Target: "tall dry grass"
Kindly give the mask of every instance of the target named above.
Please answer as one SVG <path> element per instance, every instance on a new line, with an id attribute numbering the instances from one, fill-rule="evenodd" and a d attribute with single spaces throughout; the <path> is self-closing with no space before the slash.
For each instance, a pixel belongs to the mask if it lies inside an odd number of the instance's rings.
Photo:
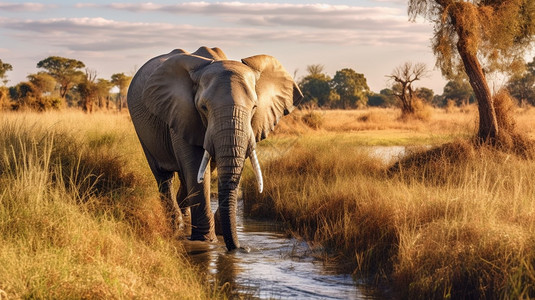
<path id="1" fill-rule="evenodd" d="M 0 265 L 0 298 L 6 295 L 9 299 L 26 298 L 71 299 L 118 299 L 131 298 L 154 299 L 204 299 L 218 296 L 200 281 L 196 272 L 184 258 L 182 246 L 166 236 L 168 231 L 157 195 L 150 191 L 156 190 L 145 171 L 146 166 L 141 166 L 142 154 L 135 142 L 135 134 L 126 115 L 107 114 L 87 115 L 77 112 L 66 113 L 27 114 L 3 113 L 0 117 Z"/>
<path id="2" fill-rule="evenodd" d="M 463 139 L 408 157 L 401 163 L 389 165 L 377 158 L 370 157 L 360 141 L 349 142 L 342 138 L 332 138 L 332 133 L 315 131 L 301 134 L 286 150 L 265 158 L 263 166 L 265 182 L 264 193 L 258 195 L 252 174 L 246 173 L 243 183 L 245 209 L 254 217 L 275 218 L 286 223 L 292 231 L 336 256 L 360 274 L 373 274 L 374 278 L 390 280 L 398 296 L 405 298 L 527 298 L 535 296 L 535 253 L 533 246 L 535 239 L 535 161 L 481 147 L 477 148 Z M 337 115 L 336 120 L 325 119 L 324 127 L 331 122 L 341 124 L 343 115 L 350 116 L 350 112 L 330 112 Z M 268 148 L 277 145 L 277 138 L 285 139 L 285 135 L 276 135 L 269 144 L 260 146 Z M 457 125 L 448 124 L 449 130 L 458 130 Z M 438 120 L 449 118 L 448 113 L 441 114 Z M 429 123 L 426 130 L 435 130 L 435 125 Z M 378 129 L 375 135 L 381 135 L 383 131 Z M 444 128 L 444 136 L 450 136 Z"/>

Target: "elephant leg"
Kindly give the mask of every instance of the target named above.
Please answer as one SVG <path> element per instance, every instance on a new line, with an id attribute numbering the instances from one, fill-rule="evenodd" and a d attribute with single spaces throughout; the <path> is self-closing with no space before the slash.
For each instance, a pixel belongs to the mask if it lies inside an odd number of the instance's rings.
<path id="1" fill-rule="evenodd" d="M 185 181 L 182 176 L 179 175 L 180 182 L 180 186 L 176 197 L 177 203 L 180 209 L 183 216 L 189 216 L 190 214 L 190 206 L 189 202 L 187 198 L 187 190 L 185 186 Z"/>
<path id="2" fill-rule="evenodd" d="M 177 200 L 179 204 L 186 203 L 190 210 L 191 222 L 191 240 L 214 241 L 216 239 L 214 224 L 214 217 L 210 205 L 210 171 L 206 172 L 204 183 L 198 183 L 197 178 L 198 172 L 204 152 L 204 148 L 191 145 L 176 135 L 172 135 L 172 143 L 176 160 L 179 166 L 179 177 L 181 181 L 181 186 Z"/>
<path id="3" fill-rule="evenodd" d="M 183 222 L 184 226 L 183 227 L 184 234 L 188 236 L 191 235 L 191 220 L 190 205 L 189 200 L 187 196 L 187 190 L 186 186 L 185 181 L 182 176 L 181 177 L 179 173 L 180 185 L 177 194 L 176 201 L 180 210 L 182 214 Z"/>
<path id="4" fill-rule="evenodd" d="M 157 181 L 159 189 L 160 195 L 160 199 L 166 214 L 167 219 L 170 221 L 171 228 L 173 232 L 177 232 L 183 229 L 184 224 L 182 215 L 180 210 L 176 202 L 172 197 L 172 186 L 173 172 L 158 173 Z M 165 174 L 163 177 L 162 173 Z"/>
<path id="5" fill-rule="evenodd" d="M 214 220 L 214 216 L 211 209 L 210 200 L 210 175 L 208 171 L 204 178 L 204 182 L 200 184 L 196 182 L 196 179 L 188 185 L 192 187 L 188 195 L 191 213 L 191 240 L 199 240 L 214 241 L 216 240 Z"/>
<path id="6" fill-rule="evenodd" d="M 151 170 L 157 182 L 160 195 L 160 200 L 164 209 L 166 216 L 170 223 L 173 232 L 177 232 L 183 228 L 183 220 L 182 215 L 176 202 L 172 197 L 172 181 L 174 172 L 162 170 L 158 165 L 156 161 L 152 156 L 143 143 L 142 141 L 141 144 L 148 162 Z"/>

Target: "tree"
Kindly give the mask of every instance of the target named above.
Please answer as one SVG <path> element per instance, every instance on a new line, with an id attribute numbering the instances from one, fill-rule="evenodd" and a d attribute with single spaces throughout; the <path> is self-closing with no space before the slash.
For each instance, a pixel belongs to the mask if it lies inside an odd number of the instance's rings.
<path id="1" fill-rule="evenodd" d="M 0 59 L 0 78 L 4 84 L 5 86 L 7 82 L 6 76 L 6 72 L 8 71 L 12 71 L 13 70 L 13 66 L 9 64 L 4 62 Z"/>
<path id="2" fill-rule="evenodd" d="M 515 76 L 510 79 L 507 84 L 507 88 L 512 96 L 517 99 L 521 103 L 528 103 L 535 106 L 535 56 L 532 61 L 526 65 L 526 69 L 524 73 L 520 75 Z"/>
<path id="3" fill-rule="evenodd" d="M 473 91 L 470 85 L 466 80 L 460 79 L 457 79 L 448 81 L 443 90 L 443 98 L 446 103 L 449 100 L 453 100 L 457 106 L 466 105 L 468 104 L 473 96 Z"/>
<path id="4" fill-rule="evenodd" d="M 367 105 L 368 97 L 367 97 L 370 91 L 366 79 L 363 74 L 357 72 L 349 68 L 344 68 L 344 69 L 337 71 L 331 82 L 332 89 L 339 95 L 339 107 L 344 108 L 359 107 L 364 107 Z"/>
<path id="5" fill-rule="evenodd" d="M 105 108 L 109 109 L 110 90 L 113 86 L 113 85 L 110 81 L 105 79 L 99 78 L 97 81 L 96 85 L 98 102 L 98 106 L 101 108 Z"/>
<path id="6" fill-rule="evenodd" d="M 310 65 L 306 67 L 309 74 L 300 81 L 299 86 L 304 96 L 303 104 L 314 104 L 321 107 L 329 104 L 330 100 L 331 89 L 330 84 L 331 78 L 327 75 L 323 73 L 324 65 Z"/>
<path id="7" fill-rule="evenodd" d="M 85 77 L 82 81 L 78 83 L 76 87 L 81 99 L 81 106 L 84 111 L 89 113 L 93 112 L 94 103 L 97 97 L 98 92 L 98 88 L 96 82 L 95 84 L 97 74 L 95 70 L 86 69 Z"/>
<path id="8" fill-rule="evenodd" d="M 55 90 L 57 83 L 55 79 L 50 75 L 48 73 L 42 72 L 37 72 L 39 73 L 27 75 L 27 77 L 30 83 L 32 83 L 36 90 L 40 95 L 46 94 L 51 95 Z"/>
<path id="9" fill-rule="evenodd" d="M 124 102 L 127 92 L 128 87 L 132 78 L 131 76 L 128 76 L 123 73 L 116 73 L 111 76 L 111 81 L 114 85 L 118 87 L 119 91 L 119 93 L 117 101 L 117 106 L 119 110 L 120 112 L 125 103 Z"/>
<path id="10" fill-rule="evenodd" d="M 84 76 L 84 74 L 80 69 L 85 67 L 84 63 L 80 61 L 73 59 L 66 58 L 57 56 L 51 56 L 47 58 L 38 62 L 37 67 L 47 70 L 48 74 L 52 76 L 57 82 L 60 86 L 60 97 L 65 99 L 68 92 L 74 85 L 82 80 Z"/>
<path id="11" fill-rule="evenodd" d="M 415 20 L 417 16 L 422 16 L 434 23 L 434 36 L 432 42 L 432 47 L 437 59 L 437 65 L 448 79 L 452 79 L 461 72 L 465 72 L 468 77 L 478 103 L 479 119 L 478 140 L 483 143 L 496 144 L 498 137 L 500 125 L 497 120 L 505 121 L 509 118 L 497 116 L 494 102 L 486 78 L 485 72 L 497 72 L 514 73 L 523 65 L 523 58 L 535 35 L 535 1 L 529 0 L 409 0 L 408 12 L 411 20 Z M 511 128 L 510 124 L 501 124 L 505 128 Z"/>
<path id="12" fill-rule="evenodd" d="M 391 107 L 396 105 L 396 99 L 393 90 L 388 88 L 387 88 L 380 90 L 379 94 L 375 93 L 373 93 L 369 96 L 368 97 L 368 105 L 371 106 L 387 107 Z"/>
<path id="13" fill-rule="evenodd" d="M 419 80 L 427 75 L 427 66 L 423 63 L 418 63 L 414 64 L 410 62 L 405 62 L 405 63 L 395 68 L 390 76 L 388 75 L 394 82 L 393 88 L 394 94 L 400 103 L 401 109 L 404 116 L 410 115 L 416 113 L 416 99 L 417 99 L 413 85 L 414 82 Z"/>
<path id="14" fill-rule="evenodd" d="M 419 87 L 421 88 L 416 89 L 415 93 L 418 98 L 427 103 L 432 103 L 432 101 L 434 97 L 434 91 L 431 89 L 423 87 Z"/>

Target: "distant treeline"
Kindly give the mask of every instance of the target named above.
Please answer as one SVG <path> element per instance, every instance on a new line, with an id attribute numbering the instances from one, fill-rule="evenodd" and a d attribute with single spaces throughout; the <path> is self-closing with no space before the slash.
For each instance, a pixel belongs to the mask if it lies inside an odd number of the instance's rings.
<path id="1" fill-rule="evenodd" d="M 66 107 L 79 107 L 88 112 L 98 109 L 116 109 L 120 110 L 125 107 L 126 93 L 132 77 L 121 73 L 113 74 L 110 79 L 97 78 L 97 72 L 85 66 L 83 62 L 73 59 L 56 56 L 51 56 L 38 62 L 36 67 L 42 70 L 27 76 L 27 80 L 7 88 L 6 72 L 10 71 L 14 68 L 9 63 L 5 63 L 0 60 L 0 78 L 4 84 L 0 89 L 0 108 L 4 109 L 19 110 L 28 109 L 42 111 L 50 109 L 60 109 Z"/>
<path id="2" fill-rule="evenodd" d="M 73 59 L 56 56 L 51 56 L 37 63 L 38 72 L 27 76 L 27 80 L 8 87 L 7 72 L 13 69 L 12 65 L 0 61 L 0 80 L 4 81 L 0 89 L 0 109 L 17 110 L 25 109 L 38 110 L 58 109 L 66 107 L 78 107 L 88 112 L 98 109 L 113 109 L 120 110 L 125 107 L 126 93 L 132 77 L 121 73 L 113 74 L 110 79 L 97 78 L 97 72 L 85 66 L 83 62 Z M 414 76 L 416 71 L 410 67 L 423 65 L 411 65 L 406 63 L 394 71 L 406 71 L 385 75 L 392 79 L 391 84 L 377 93 L 370 90 L 365 75 L 350 68 L 340 69 L 332 78 L 324 72 L 324 66 L 319 64 L 307 66 L 307 75 L 297 80 L 305 97 L 301 103 L 302 106 L 326 108 L 347 109 L 374 107 L 403 107 L 404 97 L 410 97 L 416 100 L 436 107 L 461 106 L 475 102 L 475 97 L 467 78 L 460 78 L 446 82 L 441 95 L 426 87 L 412 88 L 411 83 L 422 78 Z M 535 59 L 526 65 L 526 70 L 522 75 L 511 78 L 507 84 L 508 92 L 522 105 L 535 105 Z M 426 72 L 423 66 L 421 75 Z M 410 78 L 416 78 L 412 82 Z"/>
<path id="3" fill-rule="evenodd" d="M 396 81 L 393 75 L 386 75 L 393 79 L 392 84 L 377 93 L 369 90 L 365 76 L 350 69 L 338 70 L 333 78 L 323 72 L 324 65 L 308 65 L 307 70 L 308 74 L 299 80 L 298 84 L 305 96 L 302 103 L 306 105 L 328 108 L 358 108 L 370 106 L 377 107 L 398 107 L 402 105 L 401 97 L 409 91 L 404 91 L 402 82 L 409 77 L 414 74 L 414 69 L 409 67 L 405 70 L 411 74 L 402 72 Z M 424 87 L 416 88 L 411 92 L 412 96 L 423 102 L 435 107 L 460 106 L 474 103 L 476 98 L 467 78 L 460 77 L 446 83 L 441 94 L 437 94 L 431 89 Z M 513 77 L 507 82 L 506 87 L 509 92 L 517 101 L 518 105 L 535 105 L 535 57 L 534 60 L 526 65 L 525 71 L 522 75 Z M 402 64 L 401 68 L 407 66 Z M 407 74 L 406 78 L 402 77 Z"/>

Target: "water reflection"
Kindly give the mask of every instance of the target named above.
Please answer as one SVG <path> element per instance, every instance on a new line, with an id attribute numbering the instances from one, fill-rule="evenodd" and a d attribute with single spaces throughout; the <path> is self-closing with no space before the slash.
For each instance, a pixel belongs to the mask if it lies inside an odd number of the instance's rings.
<path id="1" fill-rule="evenodd" d="M 384 163 L 388 164 L 401 159 L 406 155 L 424 150 L 427 150 L 431 148 L 431 146 L 369 146 L 367 147 L 363 147 L 369 154 L 370 156 L 381 159 Z"/>
<path id="2" fill-rule="evenodd" d="M 239 212 L 238 223 L 238 235 L 241 243 L 248 251 L 241 250 L 230 253 L 227 252 L 222 239 L 216 244 L 189 241 L 185 243 L 186 250 L 192 262 L 205 272 L 208 281 L 224 287 L 229 297 L 260 299 L 370 299 L 357 286 L 349 274 L 339 274 L 336 267 L 330 266 L 319 260 L 313 251 L 304 243 L 287 236 L 272 222 L 265 222 L 243 218 Z"/>

